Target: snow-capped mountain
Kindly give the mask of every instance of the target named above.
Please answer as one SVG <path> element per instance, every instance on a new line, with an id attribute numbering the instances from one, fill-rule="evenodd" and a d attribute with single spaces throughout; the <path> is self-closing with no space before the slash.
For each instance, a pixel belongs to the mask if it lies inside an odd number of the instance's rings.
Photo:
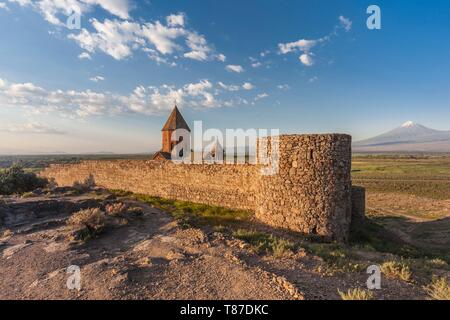
<path id="1" fill-rule="evenodd" d="M 356 142 L 352 145 L 355 152 L 382 152 L 384 151 L 393 152 L 450 152 L 450 131 L 444 131 L 428 128 L 420 124 L 409 121 L 399 127 L 380 135 L 366 140 Z"/>

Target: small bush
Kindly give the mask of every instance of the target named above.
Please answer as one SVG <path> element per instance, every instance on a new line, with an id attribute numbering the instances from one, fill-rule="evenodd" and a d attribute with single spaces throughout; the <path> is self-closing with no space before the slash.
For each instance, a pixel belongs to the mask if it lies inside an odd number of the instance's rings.
<path id="1" fill-rule="evenodd" d="M 72 215 L 67 221 L 67 225 L 79 228 L 77 236 L 81 240 L 85 240 L 95 235 L 102 231 L 105 226 L 107 218 L 103 211 L 98 208 L 91 208 L 89 209 L 81 210 Z"/>
<path id="2" fill-rule="evenodd" d="M 444 268 L 448 267 L 448 263 L 442 259 L 438 258 L 435 258 L 428 261 L 427 260 L 428 265 L 432 266 L 433 267 L 440 268 Z"/>
<path id="3" fill-rule="evenodd" d="M 388 277 L 401 279 L 401 280 L 409 282 L 411 279 L 412 274 L 409 266 L 405 263 L 401 261 L 386 261 L 388 262 L 384 262 L 381 266 L 381 269 L 382 273 L 386 275 Z"/>
<path id="4" fill-rule="evenodd" d="M 321 258 L 325 263 L 317 268 L 317 272 L 327 275 L 333 275 L 337 273 L 358 272 L 365 270 L 368 266 L 361 262 L 360 264 L 359 257 L 354 254 L 351 249 L 340 244 L 334 243 L 306 243 L 304 244 L 306 251 Z"/>
<path id="5" fill-rule="evenodd" d="M 26 192 L 22 194 L 21 197 L 24 198 L 30 198 L 38 196 L 34 193 L 32 192 L 31 192 Z"/>
<path id="6" fill-rule="evenodd" d="M 0 194 L 10 195 L 13 194 L 20 194 L 32 191 L 38 188 L 43 188 L 47 185 L 48 181 L 46 179 L 39 177 L 34 173 L 30 172 L 25 172 L 22 167 L 15 165 L 11 167 L 0 172 Z"/>
<path id="7" fill-rule="evenodd" d="M 446 277 L 433 277 L 432 283 L 427 286 L 424 288 L 425 290 L 432 299 L 437 300 L 450 300 L 450 286 Z"/>
<path id="8" fill-rule="evenodd" d="M 127 213 L 128 207 L 127 205 L 121 202 L 115 202 L 117 203 L 108 204 L 106 205 L 105 210 L 107 215 L 114 216 L 120 216 Z"/>
<path id="9" fill-rule="evenodd" d="M 369 300 L 373 299 L 373 292 L 368 290 L 358 289 L 360 288 L 353 288 L 355 289 L 350 289 L 345 292 L 341 292 L 338 288 L 338 292 L 342 300 Z"/>
<path id="10" fill-rule="evenodd" d="M 272 253 L 276 257 L 280 257 L 288 255 L 292 253 L 295 247 L 293 243 L 285 239 L 279 238 L 269 234 L 253 231 L 242 229 L 238 229 L 237 231 L 233 232 L 233 236 L 237 238 L 245 241 L 249 243 L 256 252 L 261 253 L 261 252 Z"/>
<path id="11" fill-rule="evenodd" d="M 143 214 L 143 209 L 140 207 L 129 207 L 128 205 L 121 202 L 114 202 L 116 203 L 107 204 L 105 207 L 105 211 L 108 216 L 117 217 L 123 217 L 126 215 L 132 215 L 139 216 Z"/>
<path id="12" fill-rule="evenodd" d="M 84 193 L 90 191 L 94 186 L 95 188 L 95 182 L 94 178 L 91 173 L 83 182 L 76 181 L 74 182 L 72 187 L 77 191 L 80 193 Z"/>

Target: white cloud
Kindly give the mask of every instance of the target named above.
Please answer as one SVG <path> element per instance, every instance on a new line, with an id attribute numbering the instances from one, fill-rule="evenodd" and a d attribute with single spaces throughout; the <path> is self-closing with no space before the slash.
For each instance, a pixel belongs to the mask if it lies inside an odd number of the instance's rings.
<path id="1" fill-rule="evenodd" d="M 98 6 L 113 15 L 123 19 L 129 19 L 130 4 L 129 0 L 32 0 L 9 0 L 9 2 L 16 3 L 23 7 L 28 6 L 42 15 L 46 21 L 52 24 L 62 26 L 69 15 L 75 12 L 81 14 L 91 11 Z"/>
<path id="2" fill-rule="evenodd" d="M 316 82 L 319 78 L 316 76 L 314 76 L 312 77 L 308 80 L 311 84 L 312 83 Z"/>
<path id="3" fill-rule="evenodd" d="M 262 64 L 259 62 L 255 62 L 250 65 L 254 68 L 257 68 L 261 66 Z"/>
<path id="4" fill-rule="evenodd" d="M 135 37 L 134 33 L 139 32 L 141 27 L 138 24 L 126 21 L 111 20 L 107 19 L 102 23 L 95 19 L 91 19 L 92 25 L 97 32 L 92 33 L 83 28 L 78 35 L 73 34 L 69 34 L 68 38 L 76 41 L 80 46 L 82 48 L 90 53 L 94 53 L 98 50 L 105 52 L 115 59 L 120 60 L 126 58 L 132 54 L 131 44 L 138 43 L 138 38 Z"/>
<path id="5" fill-rule="evenodd" d="M 146 48 L 141 49 L 148 54 L 149 59 L 154 61 L 159 65 L 164 64 L 173 67 L 177 65 L 177 63 L 166 58 L 165 58 L 155 50 L 154 49 Z"/>
<path id="6" fill-rule="evenodd" d="M 203 61 L 207 60 L 209 54 L 211 50 L 207 44 L 207 43 L 204 37 L 195 33 L 192 32 L 188 34 L 186 42 L 188 47 L 192 50 L 192 51 L 185 53 L 184 56 L 188 58 L 196 60 Z"/>
<path id="7" fill-rule="evenodd" d="M 244 72 L 244 68 L 242 66 L 238 65 L 227 65 L 225 69 L 230 72 L 233 72 L 240 73 Z"/>
<path id="8" fill-rule="evenodd" d="M 145 40 L 151 44 L 155 47 L 157 51 L 164 55 L 168 54 L 172 54 L 176 50 L 181 49 L 181 46 L 175 42 L 176 39 L 186 34 L 186 30 L 182 28 L 175 27 L 165 26 L 158 21 L 154 23 L 147 23 L 141 26 L 136 25 L 137 30 L 135 31 L 134 35 L 137 39 L 141 39 Z"/>
<path id="9" fill-rule="evenodd" d="M 9 9 L 6 4 L 7 3 L 1 2 L 0 3 L 0 9 L 2 9 L 8 11 L 9 11 Z"/>
<path id="10" fill-rule="evenodd" d="M 86 52 L 83 52 L 77 56 L 79 57 L 77 58 L 82 59 L 86 59 L 90 60 L 92 59 L 90 54 Z"/>
<path id="11" fill-rule="evenodd" d="M 337 30 L 341 27 L 348 31 L 351 29 L 352 23 L 351 21 L 343 16 L 338 17 L 340 25 L 335 26 L 334 31 L 327 35 L 321 38 L 315 39 L 301 39 L 293 42 L 283 43 L 278 43 L 279 54 L 287 54 L 293 52 L 301 52 L 299 59 L 305 66 L 311 66 L 315 63 L 312 57 L 314 54 L 310 51 L 320 44 L 324 44 L 330 41 L 332 37 L 337 36 L 338 34 Z"/>
<path id="12" fill-rule="evenodd" d="M 242 88 L 240 86 L 236 85 L 227 85 L 221 82 L 218 82 L 218 85 L 223 89 L 229 91 L 238 91 Z"/>
<path id="13" fill-rule="evenodd" d="M 218 54 L 217 56 L 216 54 L 216 58 L 218 61 L 225 62 L 226 60 L 226 56 L 223 54 Z"/>
<path id="14" fill-rule="evenodd" d="M 340 17 L 339 15 L 339 20 L 341 24 L 341 25 L 347 32 L 351 30 L 352 26 L 352 21 L 349 19 L 341 15 Z"/>
<path id="15" fill-rule="evenodd" d="M 117 60 L 121 60 L 131 56 L 135 50 L 141 49 L 150 54 L 149 58 L 159 63 L 163 63 L 174 66 L 173 62 L 168 61 L 166 57 L 181 51 L 183 57 L 199 61 L 215 60 L 224 61 L 226 57 L 222 54 L 216 54 L 207 42 L 204 36 L 188 29 L 184 28 L 184 15 L 171 15 L 166 18 L 168 24 L 164 24 L 159 21 L 149 22 L 142 24 L 135 22 L 105 19 L 102 23 L 96 19 L 91 19 L 91 21 L 94 31 L 89 31 L 84 28 L 77 34 L 71 34 L 67 37 L 74 40 L 85 50 L 90 53 L 101 51 L 111 56 Z"/>
<path id="16" fill-rule="evenodd" d="M 23 133 L 44 134 L 65 134 L 65 132 L 55 128 L 36 122 L 27 122 L 29 123 L 17 124 L 11 125 L 1 131 L 6 131 L 14 133 Z"/>
<path id="17" fill-rule="evenodd" d="M 31 0 L 7 0 L 12 3 L 16 3 L 20 5 L 21 6 L 26 6 L 31 4 Z"/>
<path id="18" fill-rule="evenodd" d="M 89 4 L 102 6 L 101 7 L 110 13 L 119 17 L 123 19 L 128 19 L 130 18 L 129 14 L 130 8 L 130 1 L 128 0 L 80 0 Z"/>
<path id="19" fill-rule="evenodd" d="M 181 106 L 198 109 L 224 107 L 240 102 L 221 100 L 218 96 L 217 90 L 211 82 L 205 79 L 195 83 L 189 83 L 180 87 L 168 85 L 162 85 L 158 87 L 148 86 L 138 86 L 128 95 L 121 95 L 109 92 L 97 92 L 89 90 L 80 91 L 72 90 L 48 90 L 30 83 L 9 83 L 3 80 L 0 81 L 0 108 L 16 107 L 21 108 L 28 114 L 54 114 L 64 117 L 74 118 L 101 115 L 112 115 L 130 112 L 146 114 L 157 114 L 168 111 L 172 108 L 175 101 Z"/>
<path id="20" fill-rule="evenodd" d="M 89 20 L 94 30 L 84 27 L 80 32 L 68 34 L 68 38 L 77 42 L 79 46 L 91 54 L 98 51 L 106 53 L 118 61 L 132 56 L 133 52 L 140 49 L 155 49 L 159 54 L 152 53 L 148 57 L 158 63 L 174 64 L 161 56 L 171 55 L 180 52 L 183 57 L 199 61 L 208 61 L 215 60 L 224 62 L 226 58 L 224 54 L 217 54 L 207 42 L 204 36 L 192 30 L 186 29 L 186 15 L 182 13 L 168 15 L 165 20 L 149 22 L 138 22 L 132 21 L 129 12 L 131 8 L 130 0 L 8 0 L 11 2 L 15 2 L 22 6 L 28 6 L 42 15 L 49 23 L 60 26 L 65 26 L 65 19 L 74 12 L 83 14 L 96 8 L 100 7 L 120 19 L 106 18 L 103 22 L 94 18 Z"/>
<path id="21" fill-rule="evenodd" d="M 297 41 L 283 44 L 284 43 L 280 43 L 279 46 L 280 53 L 284 54 L 298 50 L 305 51 L 309 51 L 320 42 L 324 40 L 312 40 L 302 39 Z"/>
<path id="22" fill-rule="evenodd" d="M 90 80 L 94 82 L 98 82 L 103 81 L 106 79 L 102 76 L 93 76 L 95 77 L 91 77 Z"/>
<path id="23" fill-rule="evenodd" d="M 222 82 L 218 82 L 219 87 L 227 91 L 231 91 L 231 92 L 243 90 L 252 90 L 254 87 L 251 83 L 247 82 L 241 85 L 227 85 Z"/>
<path id="24" fill-rule="evenodd" d="M 254 87 L 251 83 L 247 82 L 242 85 L 243 89 L 248 90 L 252 90 Z"/>
<path id="25" fill-rule="evenodd" d="M 311 66 L 315 63 L 312 57 L 314 53 L 311 53 L 311 49 L 312 49 L 319 44 L 329 40 L 329 35 L 319 39 L 314 40 L 310 40 L 302 39 L 294 42 L 286 43 L 279 43 L 279 52 L 282 54 L 286 54 L 288 53 L 301 51 L 303 53 L 299 57 L 299 61 L 306 66 Z"/>
<path id="26" fill-rule="evenodd" d="M 288 91 L 290 88 L 291 87 L 287 84 L 281 84 L 277 86 L 278 89 L 284 91 Z"/>
<path id="27" fill-rule="evenodd" d="M 268 97 L 270 96 L 266 93 L 260 93 L 262 94 L 258 94 L 255 98 L 254 100 L 257 101 Z"/>
<path id="28" fill-rule="evenodd" d="M 180 14 L 172 14 L 166 17 L 166 19 L 168 26 L 174 27 L 178 26 L 183 27 L 185 23 L 185 15 L 182 13 L 178 13 Z"/>
<path id="29" fill-rule="evenodd" d="M 304 65 L 308 66 L 312 66 L 314 63 L 314 61 L 311 55 L 312 54 L 305 53 L 301 55 L 300 55 L 299 59 Z"/>

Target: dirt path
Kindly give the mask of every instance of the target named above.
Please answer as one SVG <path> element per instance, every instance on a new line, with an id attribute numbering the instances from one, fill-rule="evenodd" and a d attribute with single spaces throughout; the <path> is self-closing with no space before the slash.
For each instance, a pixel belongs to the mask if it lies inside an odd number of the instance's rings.
<path id="1" fill-rule="evenodd" d="M 185 228 L 166 213 L 138 202 L 127 201 L 134 206 L 141 206 L 144 215 L 131 219 L 122 226 L 108 229 L 98 236 L 82 245 L 70 244 L 66 237 L 68 232 L 65 222 L 70 213 L 58 211 L 57 218 L 48 223 L 49 216 L 37 223 L 33 219 L 12 229 L 13 233 L 0 238 L 0 299 L 339 299 L 338 289 L 345 291 L 350 288 L 364 288 L 367 277 L 365 270 L 327 274 L 320 270 L 324 265 L 323 259 L 299 249 L 287 256 L 277 257 L 270 254 L 256 254 L 244 242 L 224 233 L 213 232 L 209 229 Z M 375 299 L 413 299 L 424 298 L 425 294 L 421 286 L 394 279 L 383 279 L 383 289 L 375 292 Z M 81 290 L 68 290 L 67 281 L 71 275 L 66 272 L 70 265 L 80 266 L 81 275 Z M 70 199 L 79 205 L 88 199 Z"/>
<path id="2" fill-rule="evenodd" d="M 132 222 L 129 226 L 115 230 L 110 230 L 97 239 L 92 240 L 86 245 L 72 248 L 60 235 L 64 234 L 64 226 L 42 230 L 34 230 L 2 239 L 2 255 L 0 259 L 0 288 L 0 299 L 245 299 L 283 299 L 302 298 L 290 293 L 283 285 L 273 281 L 270 274 L 259 269 L 243 265 L 233 254 L 223 241 L 214 238 L 210 239 L 200 229 L 181 229 L 176 222 L 166 214 L 146 206 L 146 211 L 142 219 Z M 66 268 L 71 265 L 78 265 L 81 269 L 82 287 L 80 291 L 67 289 L 66 283 L 67 279 Z"/>

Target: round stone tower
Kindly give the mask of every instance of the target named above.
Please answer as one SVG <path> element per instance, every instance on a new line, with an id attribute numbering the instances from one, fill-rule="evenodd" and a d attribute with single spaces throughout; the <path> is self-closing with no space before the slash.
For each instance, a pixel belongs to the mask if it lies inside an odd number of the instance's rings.
<path id="1" fill-rule="evenodd" d="M 322 236 L 328 240 L 345 241 L 348 237 L 349 228 L 351 220 L 351 136 L 342 134 L 324 134 L 322 135 L 282 135 L 278 137 L 269 137 L 259 141 L 259 146 L 268 144 L 268 157 L 274 159 L 278 158 L 278 165 L 274 165 L 270 174 L 260 176 L 256 205 L 256 217 L 263 222 L 275 227 L 285 228 L 304 233 Z M 278 152 L 278 157 L 274 157 L 274 152 Z M 259 161 L 262 156 L 259 152 Z"/>

